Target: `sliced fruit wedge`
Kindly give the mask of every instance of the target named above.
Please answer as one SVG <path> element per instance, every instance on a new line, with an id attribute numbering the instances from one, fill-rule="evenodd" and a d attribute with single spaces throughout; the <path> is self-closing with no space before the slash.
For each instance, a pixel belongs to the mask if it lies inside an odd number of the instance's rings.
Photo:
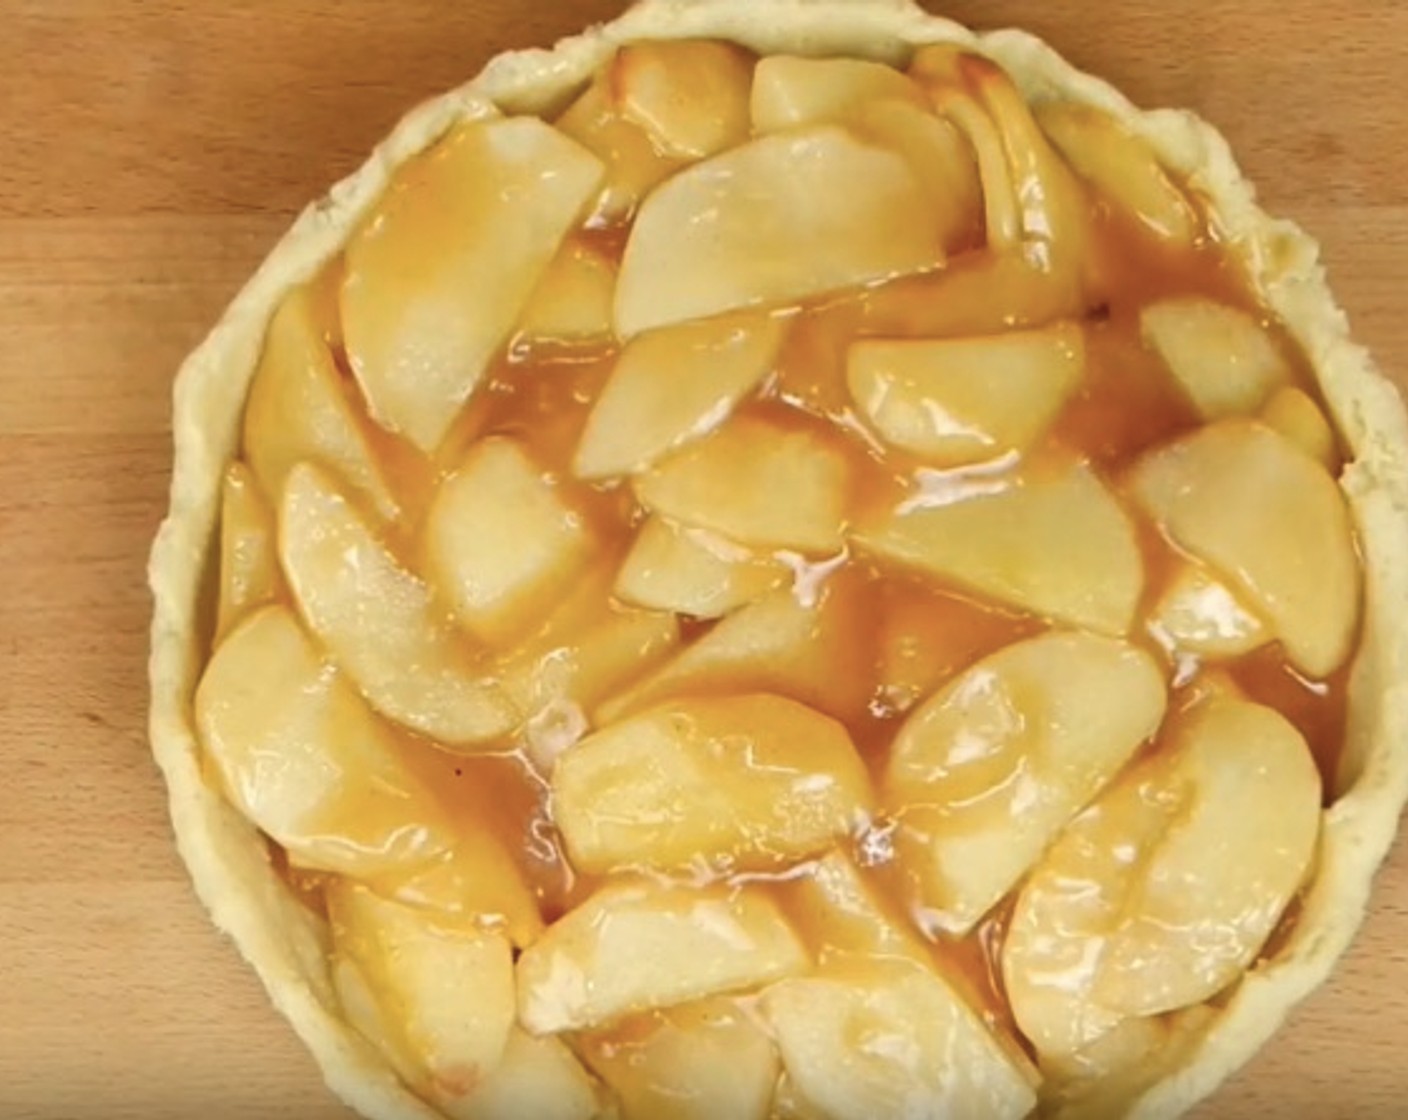
<path id="1" fill-rule="evenodd" d="M 860 955 L 909 959 L 923 963 L 929 961 L 929 950 L 907 920 L 899 914 L 868 884 L 852 859 L 835 851 L 805 868 L 802 874 L 789 876 L 776 885 L 776 893 L 786 915 L 820 964 L 838 955 Z"/>
<path id="2" fill-rule="evenodd" d="M 668 453 L 704 436 L 726 421 L 738 403 L 755 389 L 773 369 L 787 326 L 783 318 L 751 312 L 667 328 L 639 336 L 626 345 L 593 406 L 574 459 L 574 473 L 581 478 L 595 480 L 635 473 L 651 466 Z"/>
<path id="3" fill-rule="evenodd" d="M 631 880 L 610 883 L 553 925 L 518 960 L 519 1021 L 532 1033 L 544 1034 L 602 1026 L 629 1015 L 759 986 L 803 971 L 808 965 L 807 953 L 770 898 L 755 888 L 697 888 Z"/>
<path id="4" fill-rule="evenodd" d="M 736 417 L 704 439 L 691 444 L 634 478 L 636 497 L 647 509 L 677 522 L 710 530 L 753 547 L 826 555 L 841 550 L 851 488 L 851 472 L 847 454 L 835 439 L 815 428 L 785 424 L 772 418 L 745 414 Z"/>
<path id="5" fill-rule="evenodd" d="M 476 638 L 493 645 L 503 645 L 546 617 L 563 589 L 591 559 L 595 543 L 582 515 L 564 495 L 556 477 L 538 465 L 518 441 L 495 435 L 475 443 L 453 474 L 441 484 L 424 528 L 428 577 L 450 606 L 460 624 Z"/>
<path id="6" fill-rule="evenodd" d="M 780 1067 L 775 1046 L 760 1025 L 733 1000 L 716 998 L 678 1006 L 624 1021 L 611 1028 L 579 1037 L 575 1042 L 587 1063 L 616 1095 L 620 1103 L 622 1120 L 725 1120 L 767 1120 Z"/>
<path id="7" fill-rule="evenodd" d="M 750 137 L 749 104 L 753 72 L 753 56 L 733 43 L 698 40 L 634 42 L 621 47 L 608 72 L 608 79 L 623 116 L 643 128 L 658 149 L 673 157 L 692 160 L 704 158 L 741 144 Z"/>
<path id="8" fill-rule="evenodd" d="M 614 594 L 630 604 L 705 619 L 720 618 L 770 592 L 790 579 L 790 570 L 782 562 L 749 549 L 709 531 L 680 525 L 653 515 L 642 525 L 616 579 Z"/>
<path id="9" fill-rule="evenodd" d="M 976 338 L 858 342 L 848 350 L 846 381 L 862 414 L 885 441 L 941 467 L 989 460 L 1010 451 L 1025 451 L 1047 431 L 1080 383 L 1084 372 L 1084 335 L 1077 324 L 1063 323 L 1045 328 Z"/>
<path id="10" fill-rule="evenodd" d="M 1144 457 L 1131 476 L 1131 491 L 1147 512 L 1178 545 L 1213 569 L 1268 623 L 1295 667 L 1317 679 L 1328 675 L 1349 656 L 1358 619 L 1361 579 L 1352 524 L 1344 496 L 1327 472 L 1282 435 L 1252 420 L 1222 420 Z"/>
<path id="11" fill-rule="evenodd" d="M 1320 828 L 1320 777 L 1303 737 L 1274 710 L 1244 701 L 1214 698 L 1194 708 L 1159 752 L 1135 768 L 1073 823 L 1023 887 L 1009 926 L 1002 959 L 1005 986 L 1017 1023 L 1042 1055 L 1070 1055 L 1100 1039 L 1128 1017 L 1154 1015 L 1203 1002 L 1236 981 L 1265 943 L 1308 872 Z"/>
<path id="12" fill-rule="evenodd" d="M 309 285 L 289 292 L 271 321 L 245 408 L 243 427 L 243 445 L 250 467 L 269 501 L 277 502 L 289 472 L 298 462 L 314 461 L 335 475 L 383 520 L 391 521 L 401 512 L 358 420 L 324 335 L 328 329 L 319 293 Z"/>
<path id="13" fill-rule="evenodd" d="M 653 188 L 685 165 L 687 161 L 668 155 L 639 124 L 626 117 L 612 87 L 610 70 L 598 75 L 580 96 L 555 122 L 557 129 L 597 156 L 606 167 L 605 178 L 591 204 L 589 225 L 608 226 L 627 223 Z"/>
<path id="14" fill-rule="evenodd" d="M 762 693 L 720 698 L 693 698 L 670 702 L 596 732 L 562 755 L 553 773 L 551 788 L 554 816 L 575 866 L 591 874 L 629 869 L 726 873 L 776 869 L 822 851 L 857 829 L 872 810 L 868 773 L 842 725 L 792 700 Z"/>
<path id="15" fill-rule="evenodd" d="M 829 122 L 847 121 L 859 108 L 876 101 L 901 101 L 922 108 L 928 108 L 923 89 L 902 73 L 881 63 L 859 59 L 802 57 L 787 55 L 769 55 L 757 63 L 751 94 L 752 126 L 759 134 Z"/>
<path id="16" fill-rule="evenodd" d="M 235 462 L 228 468 L 223 479 L 220 521 L 220 584 L 218 596 L 216 635 L 217 644 L 250 610 L 276 599 L 282 587 L 282 578 L 279 572 L 273 513 L 260 493 L 251 471 L 243 463 Z"/>
<path id="17" fill-rule="evenodd" d="M 1072 167 L 1110 204 L 1140 222 L 1165 242 L 1190 248 L 1202 232 L 1195 209 L 1160 164 L 1153 150 L 1107 113 L 1092 106 L 1065 101 L 1043 103 L 1034 110 L 1039 125 Z"/>
<path id="18" fill-rule="evenodd" d="M 1203 297 L 1192 296 L 1167 299 L 1146 307 L 1140 316 L 1145 342 L 1160 354 L 1180 388 L 1205 420 L 1255 413 L 1279 387 L 1290 381 L 1289 366 L 1264 328 L 1250 313 Z"/>
<path id="19" fill-rule="evenodd" d="M 423 450 L 433 452 L 507 340 L 570 229 L 581 219 L 606 174 L 600 159 L 535 117 L 466 123 L 404 169 L 349 243 L 341 302 L 348 357 L 374 417 L 386 428 L 404 435 Z"/>
<path id="20" fill-rule="evenodd" d="M 1166 693 L 1159 666 L 1149 654 L 1122 641 L 1083 633 L 1052 633 L 1011 645 L 979 662 L 914 711 L 896 736 L 882 786 L 885 804 L 899 822 L 894 846 L 924 921 L 952 935 L 965 935 L 1032 867 L 1070 819 L 1089 803 L 1157 730 L 1165 713 Z"/>
<path id="21" fill-rule="evenodd" d="M 529 301 L 517 328 L 517 342 L 530 347 L 545 344 L 579 345 L 609 342 L 612 331 L 612 310 L 616 277 L 616 264 L 608 256 L 578 239 L 570 239 L 564 244 L 548 267 Z"/>
<path id="22" fill-rule="evenodd" d="M 720 621 L 714 628 L 636 686 L 602 705 L 596 714 L 598 723 L 605 725 L 669 698 L 691 695 L 719 695 L 742 690 L 762 690 L 787 696 L 844 722 L 864 715 L 870 699 L 873 658 L 865 602 L 857 577 L 844 571 L 827 583 L 812 601 L 791 588 L 775 591 Z"/>
<path id="23" fill-rule="evenodd" d="M 280 549 L 283 568 L 302 617 L 374 707 L 390 719 L 450 745 L 488 742 L 512 730 L 521 716 L 495 683 L 485 679 L 487 656 L 468 642 L 436 605 L 426 584 L 399 564 L 351 502 L 322 470 L 304 463 L 290 472 L 279 511 Z"/>
<path id="24" fill-rule="evenodd" d="M 1228 586 L 1201 566 L 1193 563 L 1184 563 L 1170 581 L 1155 607 L 1148 624 L 1149 632 L 1165 646 L 1178 653 L 1214 659 L 1234 658 L 1252 651 L 1272 639 L 1265 623 L 1250 610 Z"/>
<path id="25" fill-rule="evenodd" d="M 792 305 L 805 298 L 933 267 L 944 258 L 938 215 L 926 205 L 919 179 L 900 155 L 864 142 L 837 126 L 824 126 L 764 136 L 683 171 L 654 191 L 642 206 L 625 250 L 616 297 L 616 333 L 626 338 L 651 329 L 755 305 Z M 846 191 L 831 189 L 844 181 Z"/>
<path id="26" fill-rule="evenodd" d="M 925 1116 L 979 1117 L 1012 1120 L 1029 1115 L 1037 1103 L 1033 1087 L 969 1006 L 931 969 L 907 959 L 848 957 L 829 962 L 809 976 L 787 980 L 768 989 L 762 1001 L 795 1093 L 819 1115 L 835 1120 L 872 1120 L 876 1117 Z"/>
<path id="27" fill-rule="evenodd" d="M 470 1097 L 503 1057 L 516 1014 L 512 949 L 505 934 L 451 921 L 382 898 L 363 887 L 341 880 L 329 884 L 325 897 L 337 955 L 350 962 L 363 979 L 399 1054 L 424 1071 L 417 1085 L 438 1102 L 454 1102 Z"/>
<path id="28" fill-rule="evenodd" d="M 591 1120 L 604 1114 L 596 1084 L 567 1046 L 555 1037 L 535 1038 L 516 1026 L 511 1028 L 501 1061 L 469 1096 L 453 1102 L 440 1097 L 436 1103 L 453 1120 Z"/>
<path id="29" fill-rule="evenodd" d="M 251 821 L 307 867 L 355 875 L 372 875 L 422 867 L 446 855 L 453 843 L 433 797 L 400 762 L 396 744 L 346 679 L 325 661 L 286 607 L 274 605 L 257 610 L 234 629 L 211 658 L 195 694 L 195 718 L 201 741 L 231 801 Z"/>
<path id="30" fill-rule="evenodd" d="M 1337 476 L 1342 465 L 1336 434 L 1321 408 L 1306 392 L 1298 388 L 1288 386 L 1274 392 L 1261 410 L 1260 417 L 1262 422 L 1280 433 L 1328 470 L 1333 476 Z"/>
<path id="31" fill-rule="evenodd" d="M 1045 466 L 1015 476 L 985 469 L 919 473 L 917 491 L 895 510 L 860 523 L 853 538 L 860 547 L 876 556 L 952 583 L 959 588 L 1050 619 L 1112 635 L 1126 634 L 1134 619 L 1144 582 L 1143 565 L 1135 527 L 1117 500 L 1087 466 Z"/>

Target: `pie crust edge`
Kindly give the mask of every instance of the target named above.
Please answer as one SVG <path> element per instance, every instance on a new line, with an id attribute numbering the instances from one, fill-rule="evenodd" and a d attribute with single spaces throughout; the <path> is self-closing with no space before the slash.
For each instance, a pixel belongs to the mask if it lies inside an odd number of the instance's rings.
<path id="1" fill-rule="evenodd" d="M 331 1089 L 351 1107 L 374 1120 L 433 1120 L 439 1114 L 404 1088 L 386 1064 L 339 1015 L 327 971 L 327 935 L 274 872 L 258 832 L 205 780 L 191 707 L 204 656 L 201 615 L 214 563 L 221 474 L 237 447 L 241 412 L 269 319 L 281 298 L 337 252 L 398 167 L 457 123 L 495 111 L 536 111 L 576 87 L 620 44 L 641 38 L 730 38 L 761 52 L 836 52 L 887 59 L 910 45 L 952 41 L 987 54 L 1003 65 L 1028 97 L 1056 96 L 1099 106 L 1146 139 L 1164 164 L 1207 199 L 1216 226 L 1303 349 L 1354 458 L 1341 480 L 1356 521 L 1366 580 L 1364 627 L 1353 675 L 1339 797 L 1326 813 L 1317 870 L 1290 937 L 1273 959 L 1251 970 L 1181 1065 L 1132 1102 L 1131 1117 L 1177 1116 L 1211 1093 L 1270 1037 L 1294 1005 L 1327 977 L 1364 917 L 1374 873 L 1390 848 L 1408 791 L 1408 627 L 1395 621 L 1408 617 L 1408 417 L 1397 393 L 1350 334 L 1327 285 L 1317 243 L 1294 224 L 1265 214 L 1220 133 L 1192 113 L 1172 110 L 1141 111 L 1105 82 L 1074 68 L 1043 41 L 1014 29 L 977 34 L 901 0 L 646 0 L 615 21 L 548 49 L 501 54 L 466 85 L 411 110 L 361 168 L 304 211 L 183 367 L 175 380 L 172 424 L 175 455 L 168 514 L 153 545 L 148 574 L 154 598 L 150 661 L 150 740 L 167 785 L 175 838 L 201 901 L 260 976 L 273 1001 L 314 1055 Z"/>

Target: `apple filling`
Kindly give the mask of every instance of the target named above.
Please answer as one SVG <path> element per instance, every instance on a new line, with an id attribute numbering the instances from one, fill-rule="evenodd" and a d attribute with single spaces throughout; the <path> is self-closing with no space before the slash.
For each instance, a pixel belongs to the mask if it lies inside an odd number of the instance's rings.
<path id="1" fill-rule="evenodd" d="M 217 623 L 194 711 L 211 773 L 330 933 L 329 972 L 346 1022 L 411 1091 L 449 1118 L 1018 1117 L 1136 1094 L 1172 1066 L 1286 928 L 1313 867 L 1323 807 L 1333 800 L 1363 582 L 1350 515 L 1337 481 L 1344 454 L 1303 355 L 1263 307 L 1196 196 L 1123 124 L 1083 104 L 1028 101 L 995 63 L 947 46 L 919 49 L 903 70 L 860 59 L 758 58 L 728 43 L 681 41 L 625 46 L 555 119 L 494 117 L 460 124 L 399 171 L 335 260 L 285 299 L 270 323 L 245 410 L 241 455 L 224 477 Z"/>

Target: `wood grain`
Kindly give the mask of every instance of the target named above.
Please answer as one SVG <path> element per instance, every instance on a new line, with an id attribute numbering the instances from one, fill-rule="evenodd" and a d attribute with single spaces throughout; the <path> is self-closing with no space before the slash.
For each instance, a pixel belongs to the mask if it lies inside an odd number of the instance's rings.
<path id="1" fill-rule="evenodd" d="M 169 1120 L 185 1116 L 346 1118 L 248 971 L 200 912 L 170 843 L 163 792 L 145 746 L 146 549 L 165 505 L 170 377 L 301 204 L 348 171 L 406 107 L 468 76 L 498 50 L 543 43 L 619 11 L 619 0 L 261 0 L 0 0 L 0 753 L 0 1116 L 7 1120 Z M 1388 0 L 1190 0 L 1174 7 L 1159 0 L 951 0 L 946 13 L 985 26 L 1025 24 L 1144 103 L 1200 109 L 1227 132 L 1272 210 L 1300 219 L 1323 241 L 1338 292 L 1358 331 L 1393 377 L 1408 374 L 1408 318 L 1402 311 L 1408 256 L 1408 119 L 1400 109 L 1408 63 L 1408 5 Z M 1408 849 L 1402 845 L 1379 879 L 1371 917 L 1336 977 L 1202 1114 L 1237 1120 L 1271 1114 L 1380 1118 L 1408 1112 Z"/>

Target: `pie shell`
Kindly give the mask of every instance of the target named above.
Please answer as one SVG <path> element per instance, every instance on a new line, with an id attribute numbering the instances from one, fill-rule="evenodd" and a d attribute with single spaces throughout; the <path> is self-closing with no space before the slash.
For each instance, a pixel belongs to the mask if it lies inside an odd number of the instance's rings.
<path id="1" fill-rule="evenodd" d="M 328 972 L 329 933 L 277 875 L 259 832 L 228 803 L 205 773 L 192 715 L 192 695 L 207 657 L 222 471 L 238 450 L 242 409 L 269 321 L 280 300 L 339 251 L 400 166 L 461 121 L 503 112 L 542 112 L 562 106 L 619 45 L 636 40 L 705 37 L 731 39 L 761 53 L 844 54 L 897 62 L 915 45 L 950 41 L 990 56 L 1005 68 L 1029 99 L 1061 98 L 1091 104 L 1111 113 L 1151 145 L 1167 168 L 1207 199 L 1213 224 L 1307 355 L 1335 421 L 1354 455 L 1341 480 L 1356 522 L 1367 585 L 1363 632 L 1351 678 L 1347 734 L 1336 799 L 1327 812 L 1316 872 L 1290 935 L 1273 958 L 1248 973 L 1179 1066 L 1131 1102 L 1130 1117 L 1178 1116 L 1210 1093 L 1268 1039 L 1295 1004 L 1326 978 L 1364 917 L 1374 873 L 1391 845 L 1408 789 L 1408 424 L 1398 393 L 1354 342 L 1327 286 L 1317 244 L 1294 224 L 1264 214 L 1222 135 L 1194 114 L 1172 110 L 1140 111 L 1110 85 L 1076 69 L 1040 40 L 1016 29 L 979 34 L 899 0 L 646 0 L 615 21 L 547 49 L 501 54 L 468 84 L 411 110 L 361 169 L 305 210 L 179 372 L 174 387 L 174 463 L 169 510 L 150 555 L 149 577 L 154 600 L 150 664 L 152 749 L 166 780 L 176 840 L 201 900 L 260 976 L 272 999 L 313 1053 L 333 1092 L 372 1120 L 432 1120 L 440 1114 L 413 1095 L 340 1015 Z"/>

